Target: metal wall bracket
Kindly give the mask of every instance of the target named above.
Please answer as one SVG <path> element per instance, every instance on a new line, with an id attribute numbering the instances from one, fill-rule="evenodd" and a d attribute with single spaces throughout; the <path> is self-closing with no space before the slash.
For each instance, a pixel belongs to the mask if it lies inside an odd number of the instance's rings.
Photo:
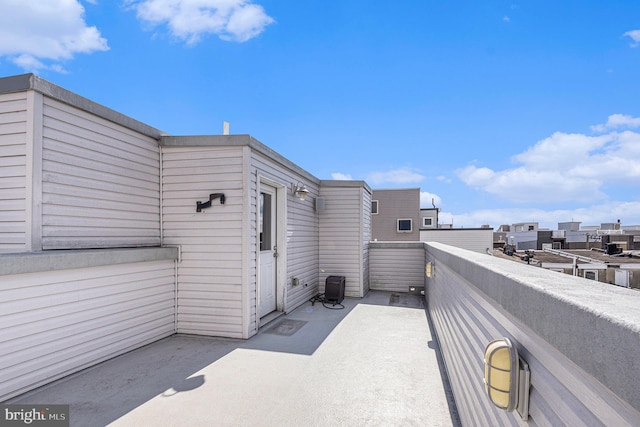
<path id="1" fill-rule="evenodd" d="M 196 204 L 196 212 L 201 212 L 203 208 L 204 209 L 211 207 L 211 205 L 212 201 L 218 198 L 220 199 L 220 204 L 225 204 L 225 197 L 224 193 L 213 193 L 209 195 L 209 199 L 207 202 L 203 202 L 197 201 Z"/>
<path id="2" fill-rule="evenodd" d="M 529 416 L 530 385 L 531 387 L 529 364 L 519 357 L 519 363 L 518 402 L 515 409 L 520 415 L 523 420 L 527 421 Z"/>

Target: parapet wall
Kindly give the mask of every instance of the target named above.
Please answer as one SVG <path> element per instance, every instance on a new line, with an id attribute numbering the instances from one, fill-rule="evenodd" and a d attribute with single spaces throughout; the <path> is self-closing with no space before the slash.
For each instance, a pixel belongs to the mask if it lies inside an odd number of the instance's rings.
<path id="1" fill-rule="evenodd" d="M 464 425 L 524 425 L 517 412 L 508 413 L 497 408 L 488 400 L 483 387 L 483 355 L 486 345 L 493 339 L 507 337 L 514 341 L 520 355 L 529 365 L 531 372 L 530 425 L 640 425 L 640 394 L 636 391 L 640 380 L 640 292 L 516 263 L 437 243 L 427 243 L 424 261 L 432 263 L 432 276 L 425 279 L 428 309 L 434 324 L 460 416 Z"/>
<path id="2" fill-rule="evenodd" d="M 410 287 L 423 286 L 424 282 L 424 244 L 417 242 L 369 242 L 369 277 L 370 289 L 397 292 L 408 292 Z"/>
<path id="3" fill-rule="evenodd" d="M 132 249 L 112 249 L 38 252 L 0 255 L 0 402 L 78 371 L 175 333 L 176 290 L 175 273 L 175 260 L 179 257 L 177 248 L 136 248 Z"/>

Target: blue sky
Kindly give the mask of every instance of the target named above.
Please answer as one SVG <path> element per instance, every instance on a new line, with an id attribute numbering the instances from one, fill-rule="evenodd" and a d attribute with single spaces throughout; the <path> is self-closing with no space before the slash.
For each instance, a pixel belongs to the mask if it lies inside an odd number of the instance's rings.
<path id="1" fill-rule="evenodd" d="M 555 228 L 558 222 L 575 220 L 591 226 L 620 219 L 624 225 L 640 225 L 640 1 L 463 1 L 407 0 L 403 1 L 143 0 L 0 0 L 0 77 L 29 72 L 173 135 L 220 134 L 224 121 L 229 121 L 232 134 L 249 134 L 322 179 L 340 178 L 365 180 L 374 188 L 421 187 L 424 207 L 430 207 L 432 199 L 442 209 L 441 222 L 466 227 L 536 221 L 543 227 Z"/>

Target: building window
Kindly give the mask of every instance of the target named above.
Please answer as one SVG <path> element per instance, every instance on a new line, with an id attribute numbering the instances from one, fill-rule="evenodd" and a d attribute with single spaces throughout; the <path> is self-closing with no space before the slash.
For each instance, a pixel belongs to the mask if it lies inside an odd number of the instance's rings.
<path id="1" fill-rule="evenodd" d="M 432 225 L 433 219 L 431 218 L 425 218 L 427 217 L 423 218 L 423 227 L 431 227 Z"/>
<path id="2" fill-rule="evenodd" d="M 584 270 L 584 278 L 598 281 L 598 271 L 596 270 Z"/>
<path id="3" fill-rule="evenodd" d="M 534 229 L 535 227 L 531 225 L 529 226 L 528 227 L 528 231 L 534 231 Z"/>
<path id="4" fill-rule="evenodd" d="M 379 201 L 377 200 L 372 200 L 371 209 L 371 213 L 374 214 L 378 214 L 378 207 Z"/>
<path id="5" fill-rule="evenodd" d="M 398 219 L 397 222 L 397 232 L 402 233 L 408 233 L 412 232 L 412 219 Z"/>

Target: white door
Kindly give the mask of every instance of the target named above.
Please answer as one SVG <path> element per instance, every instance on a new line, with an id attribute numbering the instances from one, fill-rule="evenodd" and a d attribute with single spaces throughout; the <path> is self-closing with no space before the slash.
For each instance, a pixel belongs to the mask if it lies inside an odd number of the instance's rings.
<path id="1" fill-rule="evenodd" d="M 614 283 L 619 286 L 627 287 L 628 289 L 629 285 L 629 270 L 624 270 L 616 269 L 615 272 Z"/>
<path id="2" fill-rule="evenodd" d="M 262 317 L 276 310 L 276 259 L 278 255 L 277 251 L 276 228 L 276 208 L 277 204 L 276 197 L 276 189 L 272 187 L 262 184 L 259 200 L 259 223 L 260 231 L 259 235 L 260 243 L 260 257 L 259 261 L 260 265 L 259 304 L 259 316 Z"/>

